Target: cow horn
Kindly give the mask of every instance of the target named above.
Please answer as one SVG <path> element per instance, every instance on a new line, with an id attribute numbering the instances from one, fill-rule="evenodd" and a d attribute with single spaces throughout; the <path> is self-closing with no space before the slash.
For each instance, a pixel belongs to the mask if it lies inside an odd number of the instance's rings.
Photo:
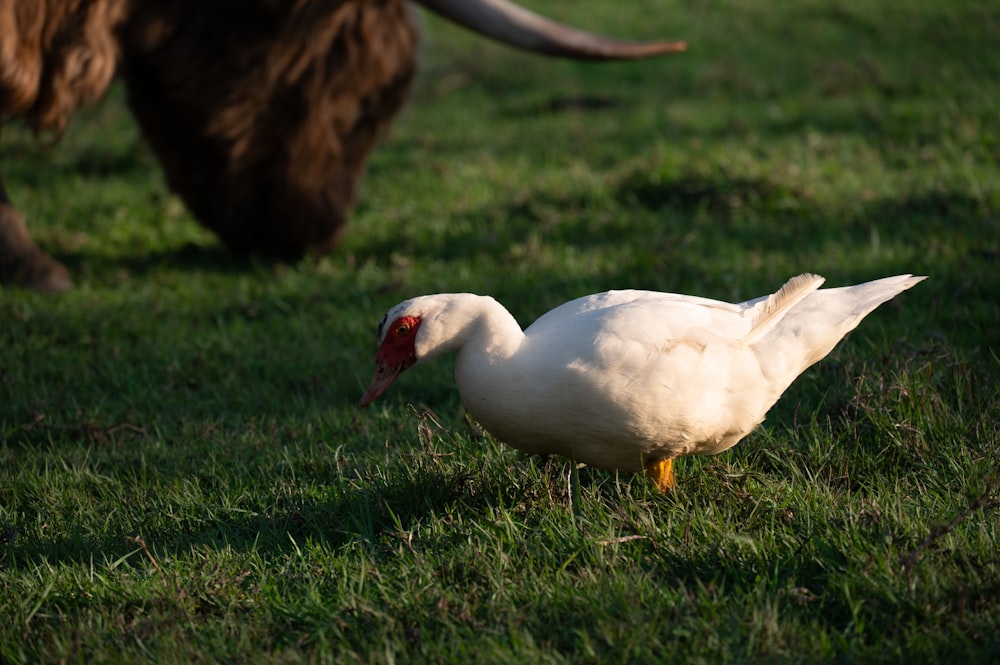
<path id="1" fill-rule="evenodd" d="M 561 57 L 601 60 L 641 58 L 686 50 L 686 42 L 633 42 L 617 40 L 581 31 L 555 22 L 506 0 L 416 0 L 422 5 L 447 19 L 481 34 L 520 49 Z"/>

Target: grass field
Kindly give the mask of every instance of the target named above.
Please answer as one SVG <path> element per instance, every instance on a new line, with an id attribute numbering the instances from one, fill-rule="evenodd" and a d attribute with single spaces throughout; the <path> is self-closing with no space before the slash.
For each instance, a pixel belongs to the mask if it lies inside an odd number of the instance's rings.
<path id="1" fill-rule="evenodd" d="M 628 662 L 999 662 L 1000 654 L 1000 62 L 1000 9 L 982 1 L 840 2 L 538 0 L 531 6 L 568 21 L 624 36 L 686 38 L 690 52 L 654 61 L 598 65 L 541 60 L 489 44 L 427 17 L 421 78 L 413 99 L 370 165 L 362 202 L 338 251 L 294 265 L 275 265 L 226 254 L 168 192 L 115 87 L 102 105 L 78 116 L 60 144 L 44 150 L 20 127 L 4 127 L 0 167 L 38 242 L 73 270 L 77 288 L 57 297 L 0 289 L 0 662 Z M 525 323 L 568 298 L 611 288 L 650 288 L 737 301 L 769 292 L 804 270 L 823 274 L 832 287 L 906 271 L 930 279 L 874 313 L 830 357 L 797 380 L 760 429 L 722 456 L 682 459 L 677 492 L 660 495 L 640 476 L 583 470 L 577 514 L 568 509 L 565 461 L 523 456 L 484 436 L 466 419 L 446 361 L 413 370 L 365 412 L 355 405 L 373 370 L 374 328 L 386 308 L 411 295 L 443 291 L 489 292 Z"/>

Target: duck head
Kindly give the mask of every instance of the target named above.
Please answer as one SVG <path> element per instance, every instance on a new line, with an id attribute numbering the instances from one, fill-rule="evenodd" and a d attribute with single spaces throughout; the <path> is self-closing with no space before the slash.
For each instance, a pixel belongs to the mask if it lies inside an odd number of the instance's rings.
<path id="1" fill-rule="evenodd" d="M 414 314 L 395 313 L 391 309 L 379 323 L 378 329 L 379 345 L 375 356 L 376 372 L 359 403 L 363 408 L 379 397 L 402 372 L 417 363 L 416 338 L 422 322 L 422 317 Z"/>

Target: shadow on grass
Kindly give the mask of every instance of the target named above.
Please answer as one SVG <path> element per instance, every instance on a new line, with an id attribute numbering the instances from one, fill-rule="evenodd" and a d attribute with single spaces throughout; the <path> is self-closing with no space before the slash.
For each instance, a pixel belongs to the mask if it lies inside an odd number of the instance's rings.
<path id="1" fill-rule="evenodd" d="M 900 237 L 910 236 L 917 242 L 947 242 L 951 234 L 981 232 L 997 218 L 989 203 L 964 192 L 937 188 L 913 192 L 902 198 L 879 199 L 859 204 L 834 221 L 808 193 L 775 179 L 693 171 L 667 175 L 642 171 L 624 175 L 616 185 L 615 198 L 623 211 L 614 223 L 591 224 L 592 210 L 608 206 L 597 196 L 582 192 L 562 196 L 539 192 L 528 198 L 472 211 L 456 217 L 453 226 L 464 231 L 444 230 L 419 239 L 395 236 L 372 240 L 356 249 L 359 260 L 388 264 L 400 253 L 419 260 L 449 261 L 472 255 L 502 256 L 531 233 L 540 234 L 544 240 L 583 249 L 650 236 L 649 229 L 631 225 L 628 210 L 652 212 L 664 219 L 648 243 L 637 245 L 641 256 L 658 250 L 673 261 L 686 261 L 676 250 L 678 239 L 692 231 L 719 238 L 720 243 L 780 252 L 819 253 L 832 242 L 841 243 L 843 251 L 870 249 L 872 228 L 889 228 Z M 222 244 L 200 245 L 190 243 L 176 248 L 96 259 L 84 251 L 53 250 L 52 255 L 78 275 L 88 266 L 102 274 L 126 273 L 141 277 L 162 270 L 197 273 L 239 274 L 287 264 L 260 256 L 230 251 Z M 1000 238 L 985 234 L 977 256 L 968 260 L 1000 261 Z M 623 264 L 619 272 L 626 281 L 634 266 Z M 330 260 L 347 259 L 335 248 Z M 704 263 L 699 256 L 693 256 L 691 262 Z"/>
<path id="2" fill-rule="evenodd" d="M 42 561 L 54 565 L 93 563 L 98 556 L 108 562 L 137 553 L 136 538 L 141 538 L 157 557 L 181 558 L 197 548 L 230 549 L 267 559 L 291 553 L 308 543 L 334 551 L 354 544 L 370 550 L 376 557 L 388 555 L 407 539 L 407 535 L 430 518 L 445 519 L 456 512 L 469 516 L 523 505 L 524 496 L 519 485 L 471 471 L 462 466 L 455 470 L 441 470 L 421 456 L 412 467 L 397 468 L 392 464 L 353 468 L 354 478 L 301 475 L 294 487 L 283 485 L 258 495 L 257 505 L 246 503 L 237 510 L 226 511 L 214 504 L 213 511 L 220 513 L 208 518 L 196 514 L 178 519 L 170 527 L 137 525 L 135 529 L 93 536 L 79 533 L 18 543 L 19 526 L 0 523 L 0 569 L 30 567 Z M 221 476 L 193 475 L 206 486 L 241 482 L 235 471 Z M 19 521 L 25 523 L 42 518 L 28 508 Z M 189 478 L 192 474 L 162 469 L 164 477 L 177 475 Z M 315 497 L 315 485 L 322 485 L 325 496 Z M 144 566 L 144 558 L 132 558 L 131 565 Z M 312 487 L 308 494 L 300 487 Z"/>
<path id="3" fill-rule="evenodd" d="M 582 95 L 555 95 L 538 102 L 516 102 L 503 106 L 501 110 L 502 115 L 511 118 L 530 118 L 539 116 L 569 112 L 587 112 L 617 110 L 629 104 L 628 100 L 607 94 L 586 94 Z"/>
<path id="4" fill-rule="evenodd" d="M 544 242 L 585 249 L 629 242 L 629 234 L 633 235 L 638 255 L 661 251 L 675 261 L 704 264 L 704 254 L 716 238 L 719 252 L 727 246 L 800 254 L 821 254 L 826 247 L 836 242 L 843 254 L 870 252 L 873 229 L 884 228 L 908 245 L 946 244 L 973 234 L 980 238 L 979 255 L 959 259 L 995 261 L 1000 254 L 1000 234 L 992 235 L 985 229 L 997 227 L 997 213 L 988 201 L 977 199 L 964 191 L 938 188 L 915 191 L 901 197 L 854 202 L 843 210 L 825 210 L 808 193 L 775 179 L 693 171 L 676 174 L 649 173 L 644 171 L 625 175 L 618 181 L 614 195 L 624 212 L 616 212 L 613 219 L 595 224 L 593 218 L 606 204 L 584 192 L 563 196 L 540 193 L 525 200 L 474 210 L 456 219 L 455 228 L 468 230 L 439 232 L 420 241 L 396 237 L 372 241 L 359 249 L 360 258 L 386 263 L 401 250 L 419 260 L 453 260 L 472 255 L 504 256 L 504 252 L 531 234 L 539 234 Z M 695 230 L 709 241 L 700 253 L 676 252 L 680 239 Z M 663 220 L 651 231 L 648 217 L 633 226 L 629 212 L 655 214 Z M 626 278 L 634 266 L 623 264 L 619 273 Z M 907 267 L 887 265 L 887 270 Z"/>
<path id="5" fill-rule="evenodd" d="M 232 251 L 220 244 L 204 245 L 192 243 L 187 243 L 174 248 L 139 252 L 122 256 L 97 258 L 85 252 L 51 251 L 53 257 L 64 263 L 73 275 L 79 275 L 89 268 L 101 274 L 116 275 L 123 271 L 132 277 L 144 277 L 164 270 L 185 273 L 200 273 L 226 275 L 247 274 L 263 269 L 270 269 L 287 263 L 251 254 Z"/>
<path id="6" fill-rule="evenodd" d="M 819 593 L 827 585 L 829 576 L 850 563 L 838 544 L 838 528 L 799 532 L 768 554 L 749 553 L 739 538 L 720 538 L 717 532 L 700 533 L 707 526 L 695 519 L 697 532 L 692 542 L 688 531 L 681 542 L 653 529 L 649 534 L 607 543 L 573 530 L 535 533 L 529 523 L 532 497 L 521 487 L 459 471 L 445 473 L 424 469 L 389 481 L 377 480 L 368 487 L 332 485 L 328 498 L 278 500 L 275 504 L 246 507 L 221 518 L 168 527 L 115 532 L 96 538 L 69 536 L 11 545 L 16 533 L 0 533 L 0 568 L 27 570 L 42 564 L 56 567 L 124 565 L 153 574 L 149 558 L 167 586 L 183 582 L 186 593 L 197 593 L 199 582 L 172 562 L 199 562 L 202 551 L 231 551 L 237 556 L 254 556 L 266 563 L 298 556 L 307 549 L 317 571 L 322 568 L 316 549 L 331 553 L 350 548 L 364 551 L 378 564 L 408 553 L 418 558 L 425 554 L 446 584 L 462 584 L 467 578 L 481 573 L 465 559 L 435 557 L 435 548 L 448 547 L 413 534 L 430 519 L 451 527 L 451 514 L 461 514 L 461 521 L 455 525 L 455 539 L 460 542 L 470 537 L 470 525 L 479 525 L 486 543 L 516 554 L 527 547 L 534 566 L 553 569 L 571 576 L 587 572 L 589 556 L 604 560 L 600 550 L 613 545 L 634 553 L 619 560 L 640 578 L 663 588 L 706 589 L 723 597 L 729 589 L 755 588 L 784 589 L 794 582 L 796 588 Z M 664 505 L 664 509 L 684 513 L 708 498 L 701 489 L 691 505 Z M 827 621 L 840 605 L 836 599 L 826 599 L 823 609 Z M 510 532 L 496 515 L 512 515 L 518 525 Z M 623 498 L 605 486 L 609 496 L 598 500 L 610 503 Z M 755 513 L 756 502 L 748 495 L 744 510 Z M 591 482 L 603 483 L 584 474 L 581 478 L 585 491 Z M 649 499 L 629 496 L 629 501 Z M 552 609 L 538 608 L 543 615 Z M 656 498 L 671 504 L 673 499 Z M 551 505 L 539 512 L 551 512 Z"/>
<path id="7" fill-rule="evenodd" d="M 149 164 L 142 157 L 142 146 L 136 143 L 135 148 L 122 154 L 90 147 L 74 154 L 71 160 L 62 158 L 46 159 L 52 151 L 60 150 L 58 146 L 39 147 L 37 154 L 27 151 L 5 151 L 14 152 L 18 162 L 14 168 L 6 169 L 4 174 L 13 184 L 12 194 L 15 204 L 20 200 L 18 195 L 22 189 L 46 190 L 56 180 L 73 177 L 84 178 L 93 186 L 93 181 L 119 177 L 125 177 L 141 168 L 156 168 L 155 163 Z"/>
<path id="8" fill-rule="evenodd" d="M 14 196 L 22 188 L 42 189 L 57 179 L 83 176 L 89 180 L 99 180 L 134 176 L 159 168 L 155 159 L 145 143 L 137 138 L 114 147 L 87 142 L 74 150 L 44 137 L 37 140 L 24 133 L 14 131 L 11 137 L 4 136 L 2 165 L 4 174 L 15 186 Z"/>

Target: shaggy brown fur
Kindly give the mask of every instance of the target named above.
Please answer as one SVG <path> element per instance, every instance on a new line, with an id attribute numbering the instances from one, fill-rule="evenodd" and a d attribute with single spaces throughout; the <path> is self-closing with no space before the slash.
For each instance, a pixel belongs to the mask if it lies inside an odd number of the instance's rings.
<path id="1" fill-rule="evenodd" d="M 334 245 L 352 207 L 368 155 L 404 101 L 415 72 L 417 35 L 407 7 L 399 0 L 334 1 L 326 0 L 212 0 L 150 0 L 131 14 L 122 33 L 123 69 L 132 109 L 165 170 L 170 186 L 183 198 L 193 213 L 233 248 L 295 259 L 308 249 L 324 251 Z"/>
<path id="2" fill-rule="evenodd" d="M 124 16 L 125 0 L 0 0 L 0 116 L 24 116 L 37 133 L 49 130 L 61 133 L 73 112 L 81 104 L 94 101 L 104 93 L 114 73 L 118 51 L 115 29 Z"/>
<path id="3" fill-rule="evenodd" d="M 114 73 L 118 52 L 115 29 L 124 16 L 124 0 L 0 0 L 0 121 L 10 117 L 23 117 L 37 134 L 51 132 L 56 136 L 62 133 L 72 114 L 79 105 L 93 101 L 104 93 Z M 63 266 L 49 257 L 34 244 L 22 217 L 12 205 L 0 179 L 0 283 L 16 282 L 45 290 L 62 290 L 70 285 L 69 273 Z"/>
<path id="4" fill-rule="evenodd" d="M 118 64 L 126 83 L 130 106 L 163 168 L 170 187 L 180 195 L 195 216 L 233 248 L 293 259 L 310 250 L 325 251 L 334 245 L 352 207 L 367 157 L 406 98 L 415 70 L 418 32 L 403 0 L 13 0 L 0 0 L 0 120 L 21 116 L 38 132 L 61 132 L 76 107 L 103 95 Z M 68 285 L 68 272 L 33 245 L 22 220 L 3 195 L 0 199 L 0 283 L 15 281 L 57 290 Z"/>

